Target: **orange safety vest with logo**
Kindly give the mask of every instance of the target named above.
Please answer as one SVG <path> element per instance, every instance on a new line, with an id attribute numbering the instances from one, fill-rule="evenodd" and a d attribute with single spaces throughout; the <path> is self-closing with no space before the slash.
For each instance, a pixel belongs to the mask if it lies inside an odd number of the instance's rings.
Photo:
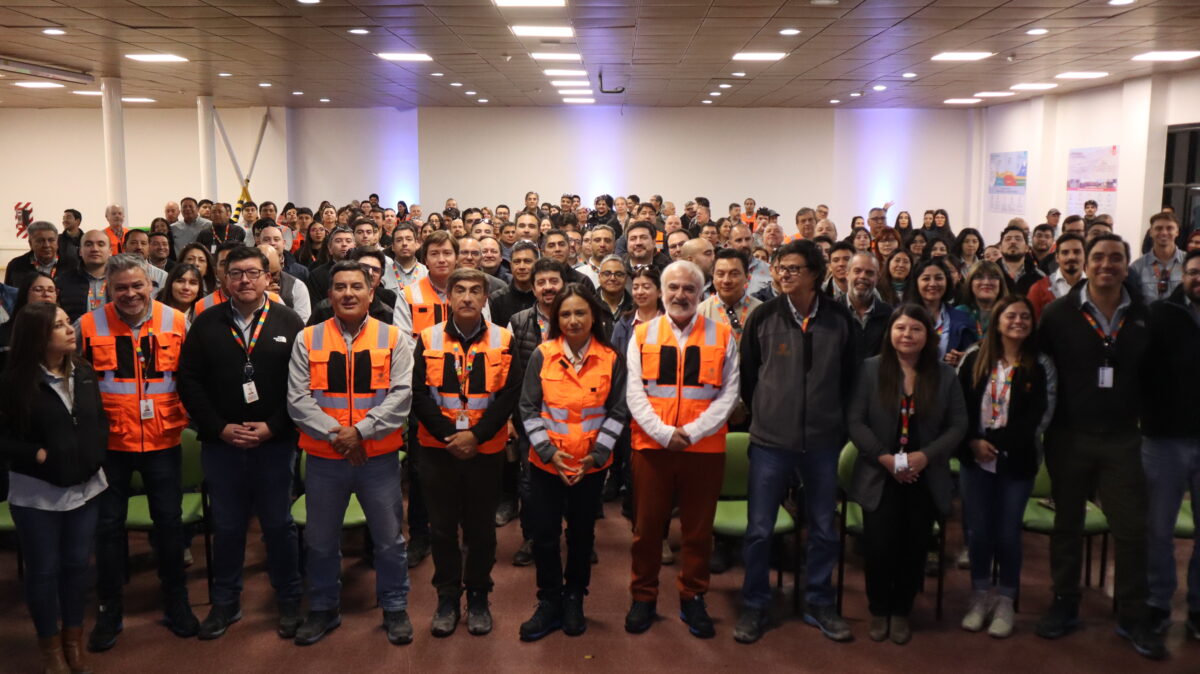
<path id="1" fill-rule="evenodd" d="M 674 427 L 681 427 L 699 418 L 719 395 L 723 381 L 726 347 L 733 334 L 730 327 L 697 315 L 691 332 L 681 351 L 667 317 L 661 316 L 635 327 L 634 335 L 641 357 L 641 376 L 650 405 L 663 422 Z M 719 431 L 689 446 L 686 451 L 704 453 L 724 453 L 727 426 L 723 424 Z M 632 426 L 632 446 L 635 450 L 658 449 L 664 448 L 634 422 Z"/>
<path id="2" fill-rule="evenodd" d="M 495 399 L 495 394 L 502 390 L 507 380 L 513 356 L 511 350 L 512 334 L 507 329 L 486 322 L 485 332 L 470 350 L 471 358 L 470 371 L 465 373 L 467 382 L 465 396 L 460 392 L 462 387 L 457 372 L 468 367 L 467 356 L 458 340 L 446 339 L 445 331 L 446 323 L 442 322 L 421 331 L 420 336 L 426 368 L 425 385 L 446 418 L 456 422 L 460 414 L 465 414 L 469 428 L 475 426 Z M 492 454 L 503 451 L 508 438 L 507 427 L 503 426 L 495 436 L 480 443 L 479 453 Z M 421 423 L 418 429 L 418 441 L 425 447 L 446 447 L 445 442 L 435 436 Z"/>
<path id="3" fill-rule="evenodd" d="M 309 366 L 309 390 L 318 406 L 341 426 L 352 426 L 362 420 L 373 409 L 383 403 L 391 387 L 391 358 L 400 338 L 400 330 L 368 316 L 364 325 L 354 339 L 349 354 L 336 318 L 305 328 L 300 337 L 308 352 Z M 363 445 L 369 458 L 399 450 L 404 441 L 403 426 L 379 439 L 363 439 Z M 298 445 L 311 455 L 328 459 L 343 459 L 326 437 L 315 438 L 302 430 Z"/>
<path id="4" fill-rule="evenodd" d="M 83 354 L 96 371 L 104 409 L 110 424 L 108 449 L 116 451 L 145 452 L 167 449 L 179 445 L 188 420 L 176 390 L 176 375 L 181 347 L 187 332 L 186 314 L 154 301 L 149 318 L 136 331 L 121 319 L 113 304 L 109 303 L 82 316 L 79 328 Z"/>
<path id="5" fill-rule="evenodd" d="M 198 300 L 194 306 L 193 311 L 193 316 L 198 316 L 205 310 L 214 306 L 227 302 L 229 298 L 222 290 L 218 290 Z M 276 303 L 287 306 L 280 296 L 272 292 L 268 292 L 267 295 L 271 302 Z"/>
<path id="6" fill-rule="evenodd" d="M 403 288 L 403 294 L 411 312 L 413 337 L 422 334 L 425 330 L 449 319 L 450 315 L 450 308 L 448 302 L 442 300 L 429 279 L 425 277 L 414 283 L 408 285 Z"/>
<path id="7" fill-rule="evenodd" d="M 612 449 L 625 427 L 621 422 L 605 421 L 607 414 L 605 404 L 611 391 L 611 373 L 618 356 L 614 350 L 593 340 L 588 348 L 582 368 L 577 373 L 567 358 L 563 346 L 563 339 L 559 338 L 539 345 L 543 360 L 540 376 L 542 383 L 542 404 L 540 416 L 524 420 L 524 426 L 531 443 L 538 443 L 548 439 L 557 450 L 570 453 L 576 463 L 592 451 L 594 443 Z M 556 475 L 556 467 L 543 461 L 531 447 L 529 457 L 531 464 Z M 589 473 L 597 472 L 611 466 L 612 454 L 603 466 L 591 466 Z"/>

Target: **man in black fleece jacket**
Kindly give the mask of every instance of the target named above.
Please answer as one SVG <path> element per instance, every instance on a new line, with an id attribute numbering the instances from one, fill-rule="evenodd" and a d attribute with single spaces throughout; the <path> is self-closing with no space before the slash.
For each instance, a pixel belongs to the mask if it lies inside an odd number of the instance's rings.
<path id="1" fill-rule="evenodd" d="M 1080 282 L 1068 294 L 1046 306 L 1039 328 L 1040 347 L 1053 359 L 1059 375 L 1059 397 L 1053 419 L 1044 436 L 1045 453 L 1055 507 L 1055 523 L 1051 541 L 1051 567 L 1055 596 L 1051 607 L 1035 628 L 1038 635 L 1050 639 L 1064 636 L 1078 627 L 1083 530 L 1087 501 L 1097 487 L 1115 542 L 1118 633 L 1131 640 L 1138 653 L 1157 660 L 1166 656 L 1163 640 L 1150 626 L 1146 609 L 1147 583 L 1146 535 L 1147 497 L 1140 452 L 1141 440 L 1138 424 L 1141 373 L 1149 339 L 1146 307 L 1122 286 L 1128 274 L 1129 246 L 1117 235 L 1099 235 L 1086 244 L 1085 259 L 1086 281 Z"/>
<path id="2" fill-rule="evenodd" d="M 266 541 L 270 581 L 275 589 L 280 612 L 279 635 L 292 638 L 300 624 L 299 606 L 301 597 L 297 530 L 290 514 L 293 461 L 295 457 L 295 429 L 286 408 L 288 366 L 294 340 L 305 325 L 293 310 L 266 297 L 268 259 L 256 248 L 241 247 L 230 252 L 225 263 L 230 301 L 196 317 L 181 350 L 179 393 L 203 444 L 202 459 L 212 506 L 212 526 L 214 535 L 212 609 L 200 627 L 200 639 L 216 639 L 241 617 L 240 598 L 247 526 L 251 514 L 257 515 Z"/>

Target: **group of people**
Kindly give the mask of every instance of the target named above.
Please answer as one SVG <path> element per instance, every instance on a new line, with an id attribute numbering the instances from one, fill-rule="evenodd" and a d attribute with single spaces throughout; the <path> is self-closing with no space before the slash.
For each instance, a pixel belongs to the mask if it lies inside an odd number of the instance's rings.
<path id="1" fill-rule="evenodd" d="M 777 213 L 748 199 L 714 223 L 708 200 L 698 196 L 677 213 L 672 202 L 600 195 L 587 210 L 569 193 L 555 207 L 530 191 L 521 210 L 446 207 L 422 220 L 420 205 L 380 208 L 377 195 L 343 208 L 241 204 L 241 228 L 227 205 L 183 198 L 146 230 L 126 228 L 119 204 L 106 209 L 107 228 L 83 231 L 77 210 L 29 227 L 30 252 L 9 262 L 0 317 L 0 453 L 10 465 L 8 496 L 26 562 L 26 595 L 47 672 L 86 671 L 82 631 L 89 562 L 94 549 L 99 607 L 86 650 L 110 650 L 123 629 L 124 531 L 132 474 L 140 473 L 147 496 L 167 627 L 180 637 L 220 638 L 239 618 L 248 519 L 261 523 L 281 637 L 312 645 L 339 626 L 342 516 L 353 494 L 366 516 L 383 624 L 393 645 L 412 642 L 408 569 L 432 554 L 437 605 L 430 634 L 448 638 L 464 620 L 470 634 L 488 634 L 497 527 L 519 516 L 524 543 L 512 562 L 536 566 L 537 609 L 518 629 L 521 640 L 583 633 L 600 503 L 622 497 L 632 523 L 629 633 L 653 627 L 672 511 L 679 511 L 679 616 L 696 638 L 716 635 L 704 598 L 717 561 L 713 533 L 730 428 L 749 433 L 745 572 L 733 639 L 752 644 L 768 630 L 773 533 L 780 506 L 798 486 L 806 535 L 803 620 L 836 642 L 854 639 L 837 606 L 839 462 L 853 462 L 846 492 L 863 509 L 862 544 L 872 640 L 905 644 L 935 523 L 944 531 L 955 492 L 960 495 L 973 592 L 961 626 L 1000 638 L 1011 635 L 1020 580 L 1022 518 L 1039 470 L 1049 472 L 1055 520 L 1051 543 L 1052 606 L 1035 627 L 1039 637 L 1060 638 L 1078 627 L 1084 514 L 1096 494 L 1116 541 L 1117 630 L 1145 657 L 1161 659 L 1176 582 L 1172 532 L 1185 494 L 1200 496 L 1200 426 L 1185 388 L 1200 371 L 1200 253 L 1169 210 L 1152 216 L 1144 254 L 1137 259 L 1094 204 L 1059 223 L 1056 208 L 1034 229 L 1015 218 L 992 247 L 975 228 L 953 233 L 945 210 L 929 211 L 920 227 L 903 211 L 889 227 L 886 204 L 840 239 L 826 207 L 798 209 L 793 236 L 785 236 Z M 187 598 L 181 501 L 182 435 L 189 426 L 200 440 L 213 536 L 211 611 L 198 621 Z M 297 469 L 304 489 L 307 613 L 292 502 Z M 1200 639 L 1200 558 L 1194 550 L 1189 573 L 1187 630 Z"/>

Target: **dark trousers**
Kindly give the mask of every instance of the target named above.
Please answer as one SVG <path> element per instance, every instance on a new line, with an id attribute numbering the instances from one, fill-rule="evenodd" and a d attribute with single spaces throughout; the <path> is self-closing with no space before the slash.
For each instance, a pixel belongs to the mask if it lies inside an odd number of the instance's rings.
<path id="1" fill-rule="evenodd" d="M 440 597 L 460 595 L 463 589 L 490 592 L 493 586 L 491 572 L 495 562 L 496 530 L 494 519 L 500 496 L 504 454 L 478 454 L 466 460 L 458 459 L 444 448 L 422 447 L 420 476 L 429 518 L 432 554 L 435 567 L 432 582 Z M 459 539 L 460 527 L 462 531 L 462 546 Z"/>
<path id="2" fill-rule="evenodd" d="M 415 450 L 418 446 L 416 439 L 416 424 L 412 423 L 410 427 L 407 444 L 408 452 L 403 468 L 407 471 L 409 481 L 407 521 L 409 542 L 416 537 L 428 537 L 430 533 L 430 523 L 421 485 L 420 470 L 420 452 Z"/>
<path id="3" fill-rule="evenodd" d="M 99 511 L 99 496 L 71 511 L 48 511 L 12 505 L 11 512 L 19 538 L 26 568 L 25 581 L 26 600 L 39 638 L 50 638 L 59 633 L 59 621 L 66 628 L 82 626 L 89 580 L 88 569 Z"/>
<path id="4" fill-rule="evenodd" d="M 1108 520 L 1115 545 L 1115 594 L 1122 617 L 1137 617 L 1143 609 L 1147 596 L 1147 494 L 1140 449 L 1142 438 L 1136 429 L 1121 433 L 1093 433 L 1052 429 L 1045 434 L 1046 464 L 1052 483 L 1052 495 L 1055 502 L 1055 520 L 1051 543 L 1051 570 L 1055 594 L 1078 598 L 1083 557 L 1083 535 L 1086 502 L 1098 490 L 1103 511 Z"/>
<path id="5" fill-rule="evenodd" d="M 291 515 L 290 494 L 296 450 L 291 443 L 269 442 L 252 449 L 242 449 L 219 442 L 204 442 L 201 458 L 208 485 L 213 537 L 213 587 L 211 599 L 214 604 L 236 604 L 239 600 L 243 585 L 243 571 L 248 523 L 251 516 L 257 516 L 266 546 L 268 575 L 279 602 L 299 602 L 302 592 L 299 562 L 297 529 Z"/>
<path id="6" fill-rule="evenodd" d="M 586 594 L 590 581 L 596 514 L 600 501 L 607 470 L 588 474 L 575 485 L 567 486 L 559 476 L 531 465 L 530 472 L 531 494 L 526 502 L 532 531 L 533 551 L 537 574 L 538 598 L 545 599 L 560 596 L 564 588 L 569 593 Z M 564 517 L 566 521 L 567 562 L 564 576 L 560 544 Z"/>
<path id="7" fill-rule="evenodd" d="M 181 520 L 181 448 L 177 446 L 163 450 L 143 452 L 107 451 L 104 468 L 110 487 L 98 497 L 100 510 L 96 536 L 97 594 L 101 604 L 120 601 L 126 574 L 126 524 L 131 474 L 136 471 L 142 478 L 154 527 L 150 537 L 157 556 L 158 574 L 164 595 L 168 597 L 187 596 L 183 558 L 184 532 Z"/>
<path id="8" fill-rule="evenodd" d="M 865 581 L 870 613 L 875 616 L 907 616 L 911 611 L 914 598 L 921 585 L 925 558 L 937 511 L 930 492 L 923 480 L 907 485 L 898 482 L 889 476 L 885 483 L 877 510 L 864 512 L 863 535 Z"/>

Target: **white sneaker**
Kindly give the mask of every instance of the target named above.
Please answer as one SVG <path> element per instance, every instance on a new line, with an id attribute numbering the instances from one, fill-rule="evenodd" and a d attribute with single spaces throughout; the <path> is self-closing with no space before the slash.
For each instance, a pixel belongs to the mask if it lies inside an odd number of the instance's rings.
<path id="1" fill-rule="evenodd" d="M 1011 598 L 1001 596 L 996 599 L 993 609 L 993 616 L 987 633 L 994 638 L 1007 638 L 1012 634 L 1015 620 L 1015 615 L 1013 601 Z"/>
<path id="2" fill-rule="evenodd" d="M 984 591 L 973 591 L 967 612 L 962 620 L 961 625 L 963 629 L 972 632 L 977 632 L 982 630 L 991 612 L 992 604 L 991 598 L 988 592 Z"/>

